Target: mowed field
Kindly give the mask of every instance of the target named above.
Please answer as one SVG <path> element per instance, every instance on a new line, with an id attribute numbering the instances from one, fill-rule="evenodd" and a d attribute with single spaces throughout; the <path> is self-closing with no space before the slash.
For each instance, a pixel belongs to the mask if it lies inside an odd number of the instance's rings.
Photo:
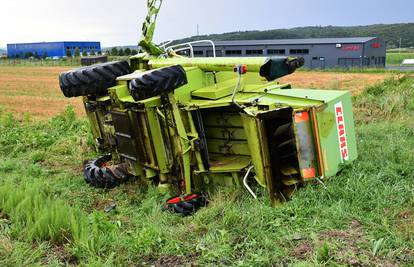
<path id="1" fill-rule="evenodd" d="M 67 105 L 74 105 L 77 116 L 83 114 L 83 108 L 81 100 L 76 98 L 72 99 L 65 98 L 62 94 L 59 87 L 58 78 L 58 74 L 71 68 L 66 67 L 0 67 L 0 105 L 6 111 L 16 114 L 18 117 L 26 113 L 35 118 L 49 118 L 63 111 Z"/>
<path id="2" fill-rule="evenodd" d="M 79 116 L 84 115 L 81 98 L 65 98 L 61 93 L 58 82 L 58 76 L 60 73 L 71 69 L 70 67 L 8 67 L 2 66 L 0 69 L 0 105 L 6 111 L 14 113 L 18 118 L 27 113 L 33 118 L 47 119 L 62 112 L 68 104 L 75 107 L 75 113 Z M 323 72 L 298 72 L 283 78 L 279 81 L 283 83 L 290 82 L 297 88 L 351 90 L 354 95 L 361 91 L 365 87 L 379 83 L 391 75 L 384 73 L 345 73 Z"/>

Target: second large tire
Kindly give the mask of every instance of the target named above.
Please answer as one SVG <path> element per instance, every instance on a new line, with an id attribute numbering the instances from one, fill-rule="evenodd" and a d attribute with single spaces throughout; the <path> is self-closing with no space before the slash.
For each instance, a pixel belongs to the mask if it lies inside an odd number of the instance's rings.
<path id="1" fill-rule="evenodd" d="M 87 162 L 84 168 L 84 175 L 85 181 L 89 184 L 94 187 L 100 188 L 109 189 L 113 188 L 132 179 L 134 177 L 127 173 L 124 169 L 118 166 L 111 168 L 104 166 L 112 159 L 112 155 L 106 155 L 100 157 L 97 159 Z"/>
<path id="2" fill-rule="evenodd" d="M 171 66 L 147 71 L 142 73 L 137 77 L 129 82 L 129 89 L 131 94 L 133 98 L 137 101 L 153 97 L 161 94 L 165 94 L 169 93 L 182 86 L 188 83 L 186 73 L 183 67 L 179 65 L 175 65 Z"/>
<path id="3" fill-rule="evenodd" d="M 73 70 L 60 74 L 59 79 L 60 87 L 63 93 L 67 97 L 71 97 L 95 95 L 103 95 L 107 93 L 107 89 L 115 85 L 117 77 L 129 74 L 131 73 L 130 67 L 128 61 L 114 61 L 85 67 Z"/>

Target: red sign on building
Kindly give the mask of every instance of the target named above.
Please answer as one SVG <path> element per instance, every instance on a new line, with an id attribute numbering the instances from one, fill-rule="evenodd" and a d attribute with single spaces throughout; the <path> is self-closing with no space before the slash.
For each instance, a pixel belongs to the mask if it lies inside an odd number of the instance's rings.
<path id="1" fill-rule="evenodd" d="M 361 47 L 360 45 L 356 44 L 349 44 L 345 45 L 342 45 L 342 50 L 345 51 L 359 51 Z"/>
<path id="2" fill-rule="evenodd" d="M 350 45 L 344 45 L 342 46 L 342 50 L 347 51 L 359 51 L 360 48 L 361 50 L 361 46 L 359 45 L 352 44 Z"/>

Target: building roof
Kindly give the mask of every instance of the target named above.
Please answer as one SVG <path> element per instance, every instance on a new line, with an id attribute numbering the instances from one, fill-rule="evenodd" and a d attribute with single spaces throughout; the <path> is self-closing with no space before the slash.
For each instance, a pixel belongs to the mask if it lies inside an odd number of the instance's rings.
<path id="1" fill-rule="evenodd" d="M 101 43 L 98 41 L 53 41 L 49 42 L 40 42 L 22 43 L 10 43 L 6 45 L 31 45 L 48 44 L 54 44 L 71 43 Z"/>
<path id="2" fill-rule="evenodd" d="M 247 40 L 225 41 L 214 41 L 215 45 L 220 46 L 235 46 L 258 45 L 290 45 L 313 44 L 336 44 L 359 43 L 364 43 L 372 40 L 378 37 L 354 37 L 352 38 L 321 38 L 299 39 L 284 39 L 262 40 Z M 202 43 L 200 44 L 194 44 L 194 46 L 205 46 L 207 45 Z"/>

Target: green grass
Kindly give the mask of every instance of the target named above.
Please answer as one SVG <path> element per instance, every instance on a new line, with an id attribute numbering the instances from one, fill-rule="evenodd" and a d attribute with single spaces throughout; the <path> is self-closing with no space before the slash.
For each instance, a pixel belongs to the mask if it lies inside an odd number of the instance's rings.
<path id="1" fill-rule="evenodd" d="M 387 53 L 386 64 L 389 65 L 401 65 L 404 59 L 414 59 L 414 53 Z"/>
<path id="2" fill-rule="evenodd" d="M 307 67 L 303 67 L 299 69 L 298 68 L 297 72 L 319 72 L 340 73 L 358 73 L 379 74 L 385 74 L 383 73 L 390 74 L 399 74 L 403 73 L 402 71 L 398 70 L 392 70 L 384 68 L 362 68 L 358 67 L 342 68 L 333 68 L 317 69 L 305 68 Z"/>
<path id="3" fill-rule="evenodd" d="M 75 67 L 77 66 L 81 66 L 80 60 L 79 58 L 77 59 L 70 59 L 72 60 L 60 59 L 56 60 L 52 59 L 0 59 L 0 66 L 16 66 L 35 67 L 50 67 L 67 66 L 71 66 Z"/>
<path id="4" fill-rule="evenodd" d="M 92 142 L 86 121 L 76 119 L 70 107 L 64 114 L 45 122 L 18 121 L 11 115 L 0 111 L 0 260 L 0 266 L 19 266 L 80 264 L 84 266 L 147 266 L 152 265 L 181 266 L 185 265 L 230 266 L 332 266 L 361 265 L 370 266 L 390 264 L 405 266 L 414 266 L 414 126 L 412 118 L 414 111 L 414 79 L 407 77 L 388 79 L 384 84 L 371 87 L 354 99 L 359 159 L 325 184 L 311 184 L 300 190 L 293 200 L 277 208 L 271 208 L 265 192 L 257 188 L 260 200 L 254 201 L 244 189 L 223 189 L 211 194 L 211 204 L 192 217 L 182 218 L 160 211 L 164 199 L 152 188 L 142 188 L 133 183 L 108 191 L 95 189 L 85 185 L 81 173 L 83 160 L 94 157 L 94 152 L 90 149 Z M 118 207 L 110 213 L 104 213 L 103 208 L 114 201 Z"/>

